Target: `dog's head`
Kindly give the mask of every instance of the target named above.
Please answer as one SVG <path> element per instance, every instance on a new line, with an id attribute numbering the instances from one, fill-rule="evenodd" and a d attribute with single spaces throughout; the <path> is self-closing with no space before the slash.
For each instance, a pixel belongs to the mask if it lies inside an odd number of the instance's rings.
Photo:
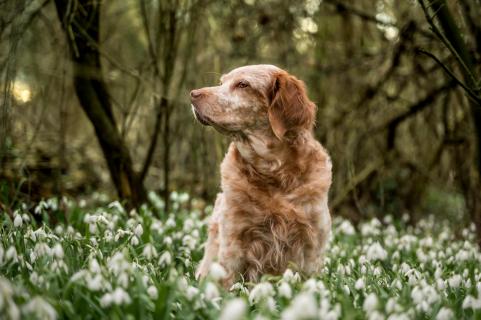
<path id="1" fill-rule="evenodd" d="M 293 136 L 302 130 L 311 130 L 314 123 L 316 107 L 307 97 L 304 83 L 280 68 L 270 65 L 252 65 L 238 68 L 222 76 L 220 85 L 193 90 L 191 92 L 192 109 L 198 121 L 205 125 L 211 125 L 222 133 L 232 135 L 243 133 L 253 130 L 264 129 L 271 132 L 280 140 Z"/>

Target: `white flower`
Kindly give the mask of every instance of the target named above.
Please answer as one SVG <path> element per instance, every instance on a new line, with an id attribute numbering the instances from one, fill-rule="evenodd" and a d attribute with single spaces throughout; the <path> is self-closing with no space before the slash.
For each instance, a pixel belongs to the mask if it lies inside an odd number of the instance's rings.
<path id="1" fill-rule="evenodd" d="M 189 285 L 186 291 L 186 298 L 189 300 L 193 300 L 194 297 L 199 293 L 199 289 L 195 287 Z"/>
<path id="2" fill-rule="evenodd" d="M 139 243 L 139 238 L 138 240 L 137 236 L 133 235 L 130 241 L 130 242 L 132 246 L 137 246 Z"/>
<path id="3" fill-rule="evenodd" d="M 283 280 L 287 282 L 292 283 L 300 282 L 301 279 L 299 273 L 295 272 L 295 273 L 290 269 L 286 269 L 286 270 L 283 275 Z"/>
<path id="4" fill-rule="evenodd" d="M 272 286 L 269 282 L 263 282 L 258 284 L 252 289 L 252 290 L 249 295 L 249 301 L 251 304 L 256 303 L 263 299 L 271 296 L 274 294 L 274 290 Z"/>
<path id="5" fill-rule="evenodd" d="M 92 234 L 96 234 L 98 229 L 97 226 L 97 224 L 95 223 L 90 223 L 89 226 L 89 232 Z"/>
<path id="6" fill-rule="evenodd" d="M 148 295 L 154 300 L 156 300 L 158 297 L 158 289 L 154 286 L 149 286 L 147 290 Z"/>
<path id="7" fill-rule="evenodd" d="M 22 218 L 23 222 L 27 223 L 30 222 L 30 217 L 26 214 L 22 214 Z"/>
<path id="8" fill-rule="evenodd" d="M 22 218 L 19 214 L 15 215 L 14 222 L 14 227 L 18 228 L 21 227 L 23 223 Z"/>
<path id="9" fill-rule="evenodd" d="M 23 307 L 23 311 L 28 314 L 34 314 L 40 319 L 46 319 L 53 320 L 57 318 L 57 314 L 54 308 L 46 301 L 42 298 L 38 296 L 32 299 L 24 306 Z"/>
<path id="10" fill-rule="evenodd" d="M 107 206 L 110 208 L 115 209 L 120 212 L 122 213 L 126 212 L 125 211 L 123 207 L 120 203 L 119 201 L 115 201 L 111 203 Z"/>
<path id="11" fill-rule="evenodd" d="M 163 243 L 168 246 L 170 246 L 171 245 L 173 241 L 171 237 L 170 236 L 166 236 L 163 240 Z"/>
<path id="12" fill-rule="evenodd" d="M 303 292 L 296 296 L 289 307 L 283 311 L 281 315 L 281 319 L 287 320 L 296 319 L 306 319 L 317 318 L 317 307 L 316 300 L 312 294 L 307 292 Z"/>
<path id="13" fill-rule="evenodd" d="M 205 294 L 205 298 L 208 300 L 214 300 L 214 299 L 219 297 L 219 291 L 216 285 L 211 282 L 208 282 L 206 285 L 204 292 Z"/>
<path id="14" fill-rule="evenodd" d="M 345 234 L 346 235 L 353 235 L 355 234 L 355 230 L 353 226 L 350 222 L 349 220 L 344 220 L 338 227 L 338 228 L 340 232 Z"/>
<path id="15" fill-rule="evenodd" d="M 384 249 L 379 242 L 375 242 L 368 248 L 366 253 L 367 259 L 371 261 L 380 260 L 385 260 L 387 257 L 387 253 Z"/>
<path id="16" fill-rule="evenodd" d="M 377 294 L 372 293 L 368 295 L 364 301 L 363 306 L 363 310 L 368 314 L 372 313 L 377 307 L 378 305 L 378 299 L 376 295 Z"/>
<path id="17" fill-rule="evenodd" d="M 112 292 L 112 300 L 114 304 L 119 305 L 125 304 L 129 304 L 131 303 L 131 299 L 127 292 L 123 289 L 119 287 Z"/>
<path id="18" fill-rule="evenodd" d="M 276 311 L 276 303 L 273 297 L 268 297 L 268 298 L 264 300 L 264 305 L 268 310 L 272 312 Z"/>
<path id="19" fill-rule="evenodd" d="M 40 242 L 36 244 L 34 248 L 34 251 L 37 257 L 50 256 L 52 255 L 52 251 L 50 247 L 46 244 L 42 242 Z"/>
<path id="20" fill-rule="evenodd" d="M 227 273 L 223 266 L 218 263 L 214 262 L 210 267 L 209 274 L 212 278 L 216 280 L 220 280 L 226 277 L 227 275 Z"/>
<path id="21" fill-rule="evenodd" d="M 448 308 L 444 307 L 442 307 L 439 311 L 436 317 L 436 320 L 449 320 L 454 319 L 454 315 L 452 310 Z"/>
<path id="22" fill-rule="evenodd" d="M 100 273 L 101 269 L 99 264 L 97 260 L 94 258 L 89 261 L 89 270 L 93 273 Z"/>
<path id="23" fill-rule="evenodd" d="M 18 255 L 15 247 L 14 246 L 10 246 L 7 250 L 5 254 L 5 257 L 6 261 L 18 262 Z"/>
<path id="24" fill-rule="evenodd" d="M 160 256 L 159 260 L 159 264 L 161 267 L 165 267 L 170 265 L 172 261 L 172 257 L 169 251 L 166 251 Z"/>
<path id="25" fill-rule="evenodd" d="M 96 276 L 87 275 L 86 278 L 87 287 L 92 291 L 99 291 L 102 287 L 103 279 L 101 275 L 99 274 L 94 275 Z"/>
<path id="26" fill-rule="evenodd" d="M 278 290 L 279 294 L 279 296 L 289 299 L 292 297 L 292 290 L 289 284 L 288 283 L 283 281 L 280 285 Z"/>
<path id="27" fill-rule="evenodd" d="M 54 256 L 59 259 L 62 259 L 64 256 L 64 252 L 62 247 L 60 243 L 56 243 L 52 249 L 53 255 Z"/>
<path id="28" fill-rule="evenodd" d="M 158 256 L 157 252 L 155 248 L 152 244 L 148 243 L 147 243 L 144 248 L 142 254 L 146 259 L 150 260 Z"/>
<path id="29" fill-rule="evenodd" d="M 365 288 L 365 283 L 363 278 L 359 278 L 355 283 L 355 288 L 356 290 L 360 290 Z"/>
<path id="30" fill-rule="evenodd" d="M 228 301 L 225 305 L 220 315 L 219 320 L 238 320 L 243 319 L 246 312 L 247 306 L 244 300 L 240 298 L 235 298 L 235 299 Z"/>
<path id="31" fill-rule="evenodd" d="M 456 260 L 461 261 L 466 261 L 470 259 L 470 255 L 468 251 L 464 250 L 460 250 L 456 255 Z"/>
<path id="32" fill-rule="evenodd" d="M 456 274 L 457 275 L 454 275 L 450 278 L 448 279 L 448 283 L 450 287 L 454 288 L 458 288 L 460 286 L 462 279 L 460 275 Z"/>
<path id="33" fill-rule="evenodd" d="M 113 297 L 111 293 L 107 293 L 103 295 L 100 300 L 100 305 L 105 308 L 105 307 L 109 307 L 112 303 L 113 301 Z"/>
<path id="34" fill-rule="evenodd" d="M 182 241 L 183 245 L 187 247 L 192 250 L 196 248 L 197 244 L 197 239 L 188 234 L 182 238 Z"/>
<path id="35" fill-rule="evenodd" d="M 437 287 L 439 291 L 441 291 L 445 290 L 446 286 L 446 284 L 444 280 L 442 279 L 437 279 L 436 282 L 436 287 Z"/>
<path id="36" fill-rule="evenodd" d="M 143 228 L 141 224 L 139 224 L 135 227 L 134 232 L 134 233 L 137 237 L 141 237 L 143 233 Z"/>
<path id="37" fill-rule="evenodd" d="M 118 284 L 123 287 L 126 288 L 128 287 L 129 283 L 129 274 L 128 276 L 127 272 L 122 272 L 118 275 L 117 280 Z"/>

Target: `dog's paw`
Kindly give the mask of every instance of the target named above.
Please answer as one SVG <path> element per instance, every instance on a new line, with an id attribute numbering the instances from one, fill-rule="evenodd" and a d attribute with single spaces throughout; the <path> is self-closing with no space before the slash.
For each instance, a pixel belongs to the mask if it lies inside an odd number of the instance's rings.
<path id="1" fill-rule="evenodd" d="M 200 280 L 204 278 L 208 275 L 209 269 L 207 265 L 206 267 L 206 264 L 202 262 L 197 269 L 195 273 L 195 278 L 196 280 Z"/>

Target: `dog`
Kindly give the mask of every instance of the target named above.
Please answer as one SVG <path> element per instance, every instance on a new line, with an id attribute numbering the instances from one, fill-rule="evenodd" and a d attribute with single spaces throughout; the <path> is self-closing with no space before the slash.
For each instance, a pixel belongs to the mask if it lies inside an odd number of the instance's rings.
<path id="1" fill-rule="evenodd" d="M 332 178 L 331 172 L 332 166 L 328 153 L 312 134 L 317 107 L 307 97 L 304 83 L 289 73 L 273 65 L 250 65 L 237 68 L 221 77 L 221 83 L 217 86 L 203 88 L 190 91 L 191 105 L 195 117 L 201 124 L 212 127 L 222 134 L 229 136 L 232 140 L 221 166 L 221 193 L 218 194 L 208 228 L 208 237 L 203 258 L 196 272 L 197 279 L 207 276 L 213 262 L 219 262 L 227 273 L 222 283 L 228 288 L 241 276 L 248 281 L 255 282 L 264 274 L 280 275 L 288 268 L 293 268 L 305 274 L 312 274 L 320 271 L 322 259 L 331 229 L 331 218 L 328 206 L 328 193 Z"/>

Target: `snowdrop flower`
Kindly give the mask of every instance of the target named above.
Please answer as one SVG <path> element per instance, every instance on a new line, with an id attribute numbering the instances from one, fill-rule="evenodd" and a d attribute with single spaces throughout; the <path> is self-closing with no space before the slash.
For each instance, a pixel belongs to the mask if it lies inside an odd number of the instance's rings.
<path id="1" fill-rule="evenodd" d="M 159 260 L 159 264 L 161 267 L 165 267 L 170 265 L 172 262 L 172 257 L 169 251 L 165 251 L 160 257 Z"/>
<path id="2" fill-rule="evenodd" d="M 117 280 L 118 284 L 122 287 L 127 288 L 129 284 L 129 276 L 126 272 L 122 272 L 117 276 Z"/>
<path id="3" fill-rule="evenodd" d="M 348 286 L 346 285 L 345 284 L 342 288 L 343 291 L 346 295 L 350 295 L 350 290 Z"/>
<path id="4" fill-rule="evenodd" d="M 205 294 L 205 298 L 208 300 L 213 300 L 219 297 L 219 291 L 216 285 L 211 282 L 208 282 L 206 285 L 204 292 Z"/>
<path id="5" fill-rule="evenodd" d="M 214 262 L 210 267 L 209 274 L 214 280 L 220 280 L 226 277 L 227 276 L 227 272 L 225 270 L 223 266 L 218 263 Z"/>
<path id="6" fill-rule="evenodd" d="M 241 282 L 237 282 L 233 284 L 229 290 L 230 291 L 238 291 L 239 293 L 243 293 L 245 295 L 249 295 L 249 291 Z"/>
<path id="7" fill-rule="evenodd" d="M 456 274 L 457 275 L 454 275 L 450 278 L 448 279 L 448 283 L 450 287 L 454 288 L 458 288 L 460 286 L 462 279 L 460 275 Z"/>
<path id="8" fill-rule="evenodd" d="M 189 285 L 186 291 L 186 298 L 189 300 L 193 300 L 194 297 L 198 295 L 199 291 L 199 289 L 195 287 Z"/>
<path id="9" fill-rule="evenodd" d="M 92 234 L 96 234 L 98 229 L 97 226 L 97 224 L 95 223 L 90 223 L 89 226 L 89 232 Z"/>
<path id="10" fill-rule="evenodd" d="M 355 283 L 355 289 L 357 290 L 361 290 L 365 288 L 365 283 L 363 278 L 359 278 Z"/>
<path id="11" fill-rule="evenodd" d="M 64 256 L 64 252 L 62 247 L 60 243 L 56 243 L 58 244 L 55 244 L 53 248 L 52 247 L 53 256 L 59 259 L 62 259 Z"/>
<path id="12" fill-rule="evenodd" d="M 137 237 L 141 237 L 143 233 L 143 228 L 141 224 L 139 224 L 135 227 L 134 232 L 134 233 Z"/>
<path id="13" fill-rule="evenodd" d="M 274 294 L 274 290 L 272 286 L 269 282 L 263 282 L 258 284 L 252 289 L 252 290 L 249 295 L 249 301 L 251 304 L 256 303 L 263 299 L 271 296 Z"/>
<path id="14" fill-rule="evenodd" d="M 97 274 L 92 277 L 92 275 L 87 275 L 86 278 L 87 287 L 92 291 L 99 291 L 102 287 L 103 278 L 102 277 L 100 274 Z"/>
<path id="15" fill-rule="evenodd" d="M 22 218 L 19 214 L 15 215 L 14 220 L 14 227 L 19 228 L 21 227 L 23 223 Z"/>
<path id="16" fill-rule="evenodd" d="M 168 246 L 170 246 L 171 245 L 173 241 L 171 237 L 170 236 L 166 236 L 163 240 L 163 243 Z"/>
<path id="17" fill-rule="evenodd" d="M 281 319 L 287 320 L 296 319 L 309 319 L 317 317 L 317 306 L 315 298 L 312 294 L 307 292 L 303 292 L 296 296 L 289 307 L 283 311 L 281 315 Z"/>
<path id="18" fill-rule="evenodd" d="M 125 211 L 123 207 L 120 203 L 119 201 L 115 201 L 111 203 L 107 206 L 110 207 L 108 208 L 115 209 L 121 213 L 124 213 Z"/>
<path id="19" fill-rule="evenodd" d="M 377 294 L 372 293 L 368 295 L 364 301 L 363 306 L 363 310 L 368 314 L 372 313 L 377 307 L 378 305 L 378 299 L 376 295 Z"/>
<path id="20" fill-rule="evenodd" d="M 288 283 L 283 281 L 280 285 L 278 290 L 279 294 L 279 296 L 289 299 L 292 297 L 292 290 L 289 284 Z"/>
<path id="21" fill-rule="evenodd" d="M 387 253 L 385 249 L 381 246 L 379 242 L 376 242 L 370 246 L 367 250 L 366 255 L 368 260 L 372 261 L 379 260 L 385 260 L 387 257 Z"/>
<path id="22" fill-rule="evenodd" d="M 454 319 L 454 314 L 451 309 L 444 307 L 442 307 L 439 311 L 437 315 L 436 316 L 436 320 L 449 320 Z"/>
<path id="23" fill-rule="evenodd" d="M 42 298 L 38 296 L 32 299 L 22 308 L 25 313 L 30 314 L 34 314 L 40 319 L 44 319 L 53 320 L 57 318 L 57 314 L 54 308 L 46 301 Z"/>
<path id="24" fill-rule="evenodd" d="M 338 230 L 342 233 L 346 235 L 353 235 L 355 234 L 355 230 L 353 226 L 350 222 L 349 220 L 343 220 L 343 222 L 338 226 Z"/>
<path id="25" fill-rule="evenodd" d="M 149 286 L 147 290 L 148 295 L 154 300 L 156 300 L 158 297 L 158 291 L 156 287 L 154 286 Z"/>
<path id="26" fill-rule="evenodd" d="M 116 288 L 112 294 L 112 300 L 114 304 L 118 305 L 129 304 L 131 303 L 131 299 L 127 292 L 123 289 L 119 287 L 117 288 Z"/>
<path id="27" fill-rule="evenodd" d="M 133 246 L 137 246 L 139 243 L 139 238 L 138 240 L 137 236 L 134 235 L 134 237 L 133 235 L 130 241 L 130 244 Z"/>
<path id="28" fill-rule="evenodd" d="M 290 283 L 295 283 L 300 282 L 301 279 L 299 273 L 295 272 L 295 273 L 290 269 L 288 268 L 283 274 L 283 280 Z"/>
<path id="29" fill-rule="evenodd" d="M 100 266 L 98 262 L 95 258 L 94 258 L 89 261 L 89 270 L 93 273 L 99 273 L 101 271 Z"/>
<path id="30" fill-rule="evenodd" d="M 171 215 L 166 222 L 166 226 L 170 228 L 175 228 L 176 226 L 176 222 L 175 220 Z"/>
<path id="31" fill-rule="evenodd" d="M 444 291 L 446 288 L 446 284 L 444 280 L 442 279 L 437 279 L 436 282 L 436 287 L 437 287 L 439 291 Z"/>
<path id="32" fill-rule="evenodd" d="M 182 241 L 183 245 L 187 247 L 192 250 L 196 248 L 197 244 L 197 239 L 196 239 L 190 235 L 185 235 L 182 239 Z"/>
<path id="33" fill-rule="evenodd" d="M 225 305 L 220 315 L 219 320 L 239 320 L 243 319 L 246 312 L 247 306 L 244 300 L 240 298 L 235 298 L 235 299 L 228 301 Z"/>
<path id="34" fill-rule="evenodd" d="M 360 270 L 362 274 L 366 274 L 367 272 L 367 267 L 364 265 L 363 264 Z"/>
<path id="35" fill-rule="evenodd" d="M 275 312 L 276 310 L 276 303 L 273 297 L 268 297 L 268 298 L 264 300 L 264 306 L 271 312 Z"/>
<path id="36" fill-rule="evenodd" d="M 157 252 L 155 248 L 151 243 L 147 243 L 144 248 L 142 254 L 146 259 L 150 260 L 158 256 Z"/>
<path id="37" fill-rule="evenodd" d="M 23 222 L 27 223 L 30 222 L 30 218 L 29 215 L 25 214 L 22 214 L 22 218 Z"/>
<path id="38" fill-rule="evenodd" d="M 10 246 L 7 250 L 5 254 L 5 260 L 7 261 L 18 262 L 18 255 L 15 247 L 14 246 Z"/>
<path id="39" fill-rule="evenodd" d="M 470 259 L 470 253 L 468 251 L 464 250 L 461 250 L 456 254 L 455 259 L 459 261 L 466 261 Z"/>

